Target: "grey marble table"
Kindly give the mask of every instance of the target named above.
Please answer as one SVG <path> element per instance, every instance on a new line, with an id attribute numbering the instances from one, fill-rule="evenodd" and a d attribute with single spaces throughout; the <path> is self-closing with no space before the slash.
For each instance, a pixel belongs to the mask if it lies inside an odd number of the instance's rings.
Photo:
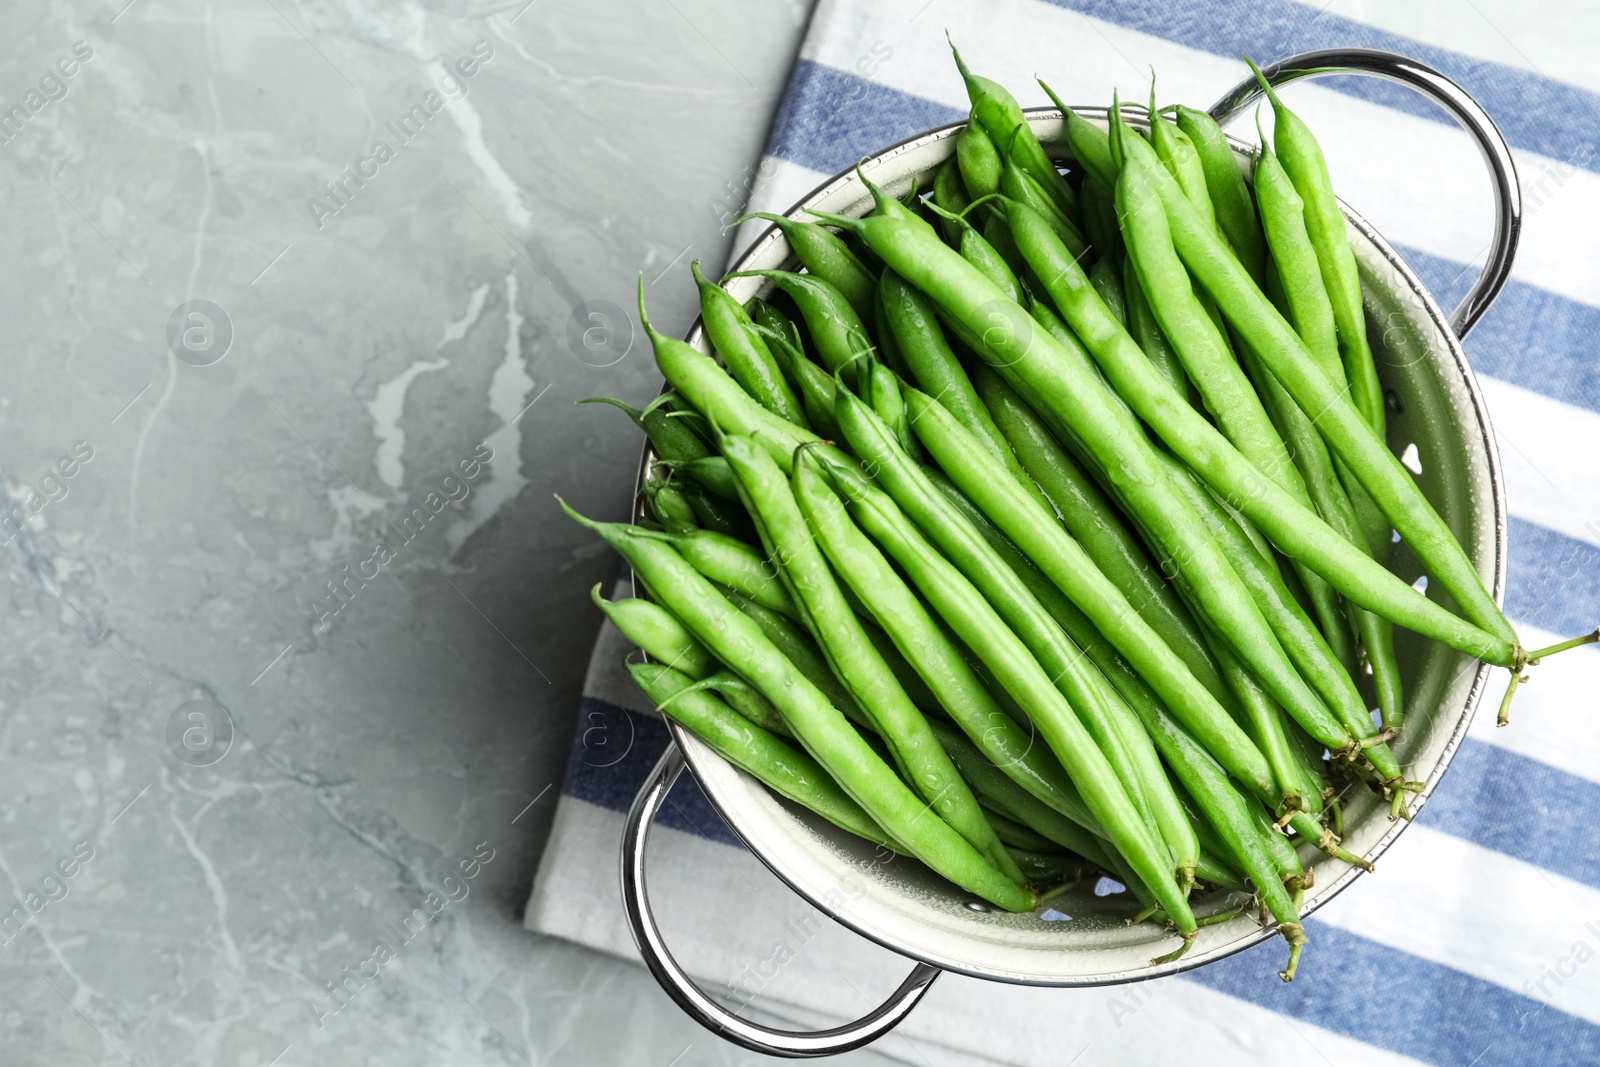
<path id="1" fill-rule="evenodd" d="M 627 346 L 632 288 L 642 271 L 657 325 L 679 333 L 694 315 L 689 260 L 720 265 L 727 248 L 718 220 L 757 157 L 808 13 L 805 0 L 508 1 L 91 0 L 10 5 L 0 16 L 0 216 L 3 220 L 0 434 L 6 610 L 0 618 L 0 900 L 0 1051 L 3 1064 L 270 1065 L 747 1062 L 682 1017 L 641 969 L 528 934 L 518 926 L 568 747 L 587 650 L 600 620 L 586 596 L 618 563 L 555 510 L 554 491 L 597 517 L 623 516 L 640 441 L 620 414 L 574 404 L 596 393 L 643 401 L 659 384 L 642 337 Z M 435 885 L 453 886 L 423 933 L 406 938 L 398 925 Z M 614 333 L 583 332 L 610 308 Z M 399 950 L 374 960 L 379 933 Z"/>

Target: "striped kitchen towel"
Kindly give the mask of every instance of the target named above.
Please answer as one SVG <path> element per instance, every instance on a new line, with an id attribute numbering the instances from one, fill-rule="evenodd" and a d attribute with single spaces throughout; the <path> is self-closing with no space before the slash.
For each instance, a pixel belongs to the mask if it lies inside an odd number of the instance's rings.
<path id="1" fill-rule="evenodd" d="M 1526 225 L 1512 281 L 1465 345 L 1488 401 L 1501 447 L 1511 516 L 1508 614 L 1532 645 L 1584 631 L 1600 616 L 1600 258 L 1600 13 L 1549 0 L 1504 4 L 1361 5 L 1364 21 L 1285 0 L 1238 5 L 1218 0 L 1009 0 L 973 6 L 946 0 L 821 0 L 761 161 L 749 168 L 750 208 L 781 211 L 858 158 L 925 129 L 965 118 L 966 98 L 943 39 L 947 28 L 975 70 L 1005 82 L 1028 107 L 1049 103 L 1032 79 L 1042 74 L 1067 101 L 1144 100 L 1154 67 L 1164 100 L 1207 104 L 1242 77 L 1241 53 L 1265 62 L 1311 48 L 1358 44 L 1400 51 L 1440 68 L 1477 96 L 1513 145 L 1526 197 Z M 1597 1064 L 1600 1046 L 1600 651 L 1580 650 L 1545 664 L 1520 696 L 1511 728 L 1495 730 L 1492 707 L 1480 715 L 1446 779 L 1376 877 L 1364 878 L 1307 923 L 1313 948 L 1292 987 L 1278 982 L 1276 943 L 1172 979 L 1129 987 L 1082 991 L 1021 989 L 946 975 L 882 1051 L 913 1063 L 1122 1064 L 1182 1058 L 1195 1063 Z M 820 918 L 738 844 L 687 776 L 673 794 L 652 852 L 653 889 L 669 938 L 686 965 L 733 1001 L 808 1025 L 856 1015 L 888 993 L 908 964 Z M 1492 200 L 1475 149 L 1441 112 L 1396 86 L 1345 77 L 1292 87 L 1289 100 L 1323 140 L 1340 194 L 1384 234 L 1448 309 L 1471 282 L 1488 244 Z M 625 956 L 634 954 L 618 905 L 617 849 L 623 813 L 666 736 L 621 672 L 622 639 L 608 628 L 596 650 L 557 820 L 526 915 L 529 927 Z M 1561 27 L 1557 39 L 1522 27 Z"/>

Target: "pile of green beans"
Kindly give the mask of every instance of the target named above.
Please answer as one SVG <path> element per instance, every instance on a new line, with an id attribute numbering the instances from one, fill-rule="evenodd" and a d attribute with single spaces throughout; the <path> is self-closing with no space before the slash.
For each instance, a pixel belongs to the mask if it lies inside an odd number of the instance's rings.
<path id="1" fill-rule="evenodd" d="M 1384 407 L 1345 226 L 1314 135 L 1267 87 L 1276 121 L 1247 182 L 1227 138 L 1204 110 L 1149 107 L 1136 130 L 1115 103 L 1105 128 L 1066 110 L 1067 167 L 1049 156 L 1013 96 L 956 57 L 972 116 L 932 181 L 895 199 L 865 180 L 876 206 L 865 218 L 761 216 L 782 230 L 799 268 L 738 273 L 764 280 L 763 294 L 743 304 L 693 265 L 708 353 L 657 332 L 638 308 L 669 390 L 643 411 L 613 400 L 650 438 L 643 513 L 632 526 L 577 518 L 631 563 L 644 597 L 597 604 L 648 659 L 629 670 L 662 712 L 775 792 L 841 829 L 921 862 L 969 895 L 1005 910 L 1028 912 L 1097 872 L 1129 890 L 1128 918 L 1168 928 L 1179 943 L 1152 963 L 1180 958 L 1201 928 L 1253 908 L 1287 939 L 1291 981 L 1306 941 L 1299 910 L 1316 861 L 1373 867 L 1340 846 L 1344 807 L 1358 790 L 1378 794 L 1398 819 L 1417 790 L 1394 747 L 1407 713 L 1393 626 L 1513 670 L 1507 703 L 1528 664 L 1599 635 L 1525 651 L 1462 548 L 1384 442 Z M 1397 530 L 1459 613 L 1405 583 L 1384 566 Z"/>

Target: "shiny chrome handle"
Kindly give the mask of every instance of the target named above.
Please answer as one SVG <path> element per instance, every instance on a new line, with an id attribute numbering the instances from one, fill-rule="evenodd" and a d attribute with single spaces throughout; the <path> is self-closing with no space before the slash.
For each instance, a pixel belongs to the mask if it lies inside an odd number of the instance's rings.
<path id="1" fill-rule="evenodd" d="M 1298 79 L 1340 74 L 1363 74 L 1402 84 L 1422 94 L 1447 111 L 1475 140 L 1491 174 L 1496 208 L 1494 232 L 1486 265 L 1475 283 L 1448 318 L 1458 338 L 1464 338 L 1494 301 L 1509 275 L 1520 237 L 1522 214 L 1520 183 L 1510 149 L 1492 119 L 1464 89 L 1435 69 L 1413 59 L 1387 51 L 1359 48 L 1337 48 L 1304 52 L 1272 64 L 1262 71 L 1267 81 L 1275 87 Z M 1264 93 L 1253 77 L 1240 82 L 1208 110 L 1224 126 Z"/>
<path id="2" fill-rule="evenodd" d="M 672 786 L 687 764 L 676 743 L 669 745 L 641 787 L 630 810 L 624 829 L 621 858 L 621 887 L 625 913 L 644 962 L 666 992 L 690 1016 L 717 1035 L 750 1050 L 772 1056 L 806 1058 L 834 1055 L 861 1047 L 888 1032 L 908 1015 L 941 972 L 939 968 L 920 962 L 891 996 L 864 1018 L 828 1030 L 811 1032 L 782 1031 L 745 1020 L 717 1003 L 699 989 L 668 952 L 650 908 L 645 883 L 645 853 L 649 828 Z"/>

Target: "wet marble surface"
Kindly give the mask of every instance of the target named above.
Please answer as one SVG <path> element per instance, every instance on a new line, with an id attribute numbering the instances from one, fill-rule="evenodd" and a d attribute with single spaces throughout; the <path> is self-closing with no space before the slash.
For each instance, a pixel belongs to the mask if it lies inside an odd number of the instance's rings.
<path id="1" fill-rule="evenodd" d="M 641 337 L 583 335 L 598 301 L 626 308 L 642 271 L 658 326 L 677 333 L 693 318 L 690 259 L 722 262 L 721 202 L 756 158 L 807 16 L 806 0 L 587 1 L 97 0 L 10 6 L 0 17 L 0 318 L 0 470 L 9 502 L 0 522 L 6 612 L 0 618 L 0 887 L 22 908 L 0 932 L 0 1060 L 8 1064 L 275 1065 L 747 1062 L 682 1017 L 641 969 L 526 933 L 518 923 L 551 812 L 597 617 L 586 592 L 618 567 L 592 538 L 557 516 L 553 491 L 597 517 L 623 516 L 640 442 L 624 418 L 574 403 L 600 393 L 642 402 L 659 384 Z"/>

